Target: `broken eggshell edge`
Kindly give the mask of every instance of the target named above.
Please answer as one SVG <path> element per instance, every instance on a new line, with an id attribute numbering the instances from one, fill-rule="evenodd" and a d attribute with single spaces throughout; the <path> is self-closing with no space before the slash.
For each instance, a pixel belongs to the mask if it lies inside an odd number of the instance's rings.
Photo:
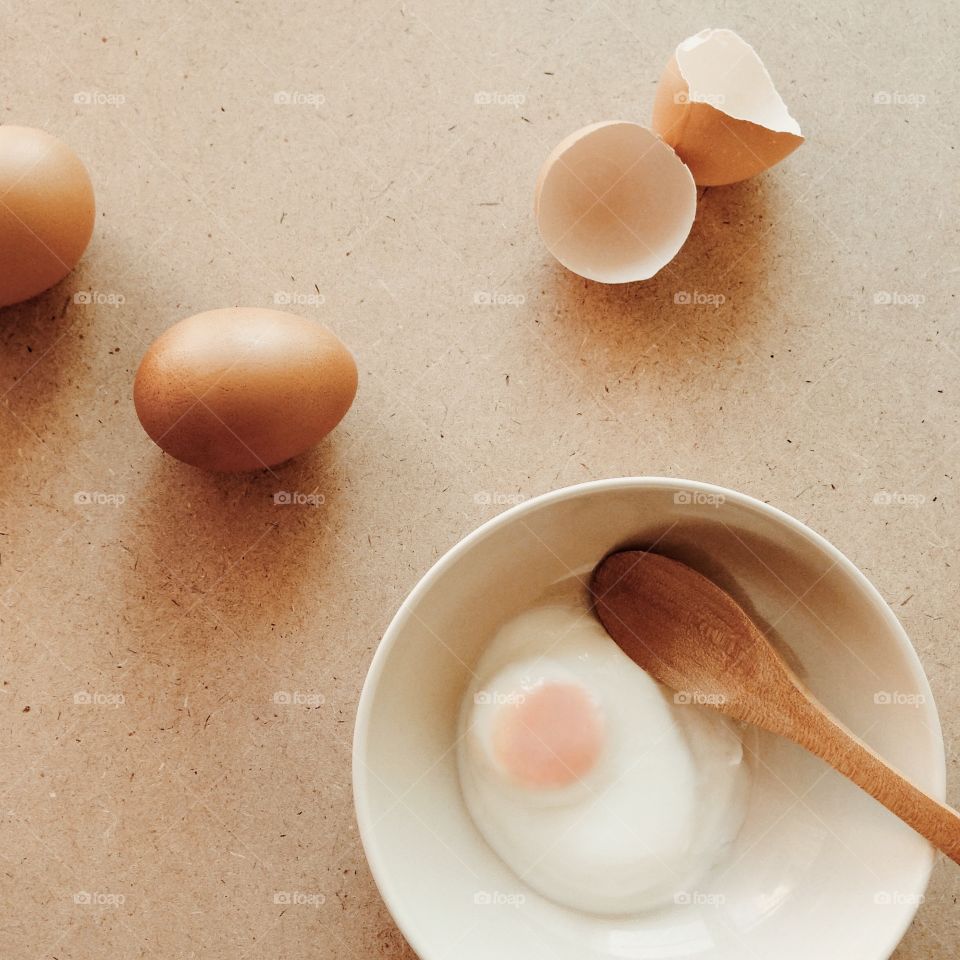
<path id="1" fill-rule="evenodd" d="M 542 165 L 535 185 L 534 212 L 541 237 L 551 254 L 565 267 L 583 278 L 610 284 L 649 280 L 674 258 L 688 237 L 696 213 L 697 191 L 692 175 L 673 150 L 652 129 L 629 121 L 615 120 L 590 124 L 565 137 L 551 152 Z M 620 214 L 613 210 L 605 231 L 591 236 L 590 214 L 596 206 L 584 193 L 617 201 L 616 188 L 620 188 Z M 583 151 L 591 162 L 584 170 L 586 178 L 602 181 L 586 187 L 565 159 L 584 161 Z M 609 240 L 612 233 L 620 234 L 617 249 L 603 249 L 603 240 Z M 609 182 L 596 175 L 604 167 Z M 635 208 L 629 213 L 626 204 Z"/>
<path id="2" fill-rule="evenodd" d="M 805 141 L 800 129 L 788 112 L 767 71 L 753 47 L 732 31 L 707 29 L 681 43 L 666 67 L 657 88 L 651 125 L 689 167 L 699 186 L 719 186 L 741 181 L 769 169 L 791 153 Z M 736 64 L 743 63 L 755 72 L 752 82 L 763 84 L 768 109 L 781 110 L 793 129 L 774 129 L 756 120 L 734 115 L 724 109 L 729 98 L 725 92 L 737 79 Z M 741 58 L 734 65 L 734 71 L 721 63 L 721 52 L 717 53 L 719 77 L 714 90 L 692 90 L 681 64 L 686 53 L 698 46 L 720 41 L 741 46 Z"/>

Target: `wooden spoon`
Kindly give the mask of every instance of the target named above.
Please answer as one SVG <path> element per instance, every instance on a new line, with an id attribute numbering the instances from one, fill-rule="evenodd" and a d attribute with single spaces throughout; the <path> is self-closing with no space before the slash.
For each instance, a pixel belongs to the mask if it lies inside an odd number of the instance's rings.
<path id="1" fill-rule="evenodd" d="M 960 813 L 935 800 L 883 760 L 826 710 L 798 680 L 753 622 L 727 592 L 685 564 L 654 553 L 625 550 L 608 556 L 594 571 L 591 588 L 595 610 L 605 628 L 625 653 L 658 681 L 728 715 L 794 741 L 822 759 L 862 788 L 953 860 L 960 864 Z"/>

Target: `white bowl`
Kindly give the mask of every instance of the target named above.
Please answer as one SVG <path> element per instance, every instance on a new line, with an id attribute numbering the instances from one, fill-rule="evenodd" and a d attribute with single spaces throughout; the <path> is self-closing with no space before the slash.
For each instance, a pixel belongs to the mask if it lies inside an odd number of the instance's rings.
<path id="1" fill-rule="evenodd" d="M 886 960 L 906 930 L 923 895 L 935 857 L 930 846 L 862 792 L 795 745 L 758 733 L 748 816 L 728 861 L 668 909 L 622 920 L 589 916 L 555 905 L 532 892 L 492 852 L 471 822 L 459 790 L 455 752 L 458 708 L 476 660 L 498 626 L 571 571 L 587 572 L 611 550 L 646 545 L 690 563 L 732 593 L 763 628 L 816 695 L 860 736 L 937 798 L 945 797 L 945 759 L 939 720 L 923 670 L 904 631 L 872 584 L 827 541 L 791 517 L 746 495 L 701 483 L 663 478 L 628 478 L 585 483 L 527 501 L 483 525 L 438 560 L 401 606 L 375 655 L 360 699 L 353 752 L 353 777 L 358 823 L 371 870 L 394 919 L 421 960 L 580 960 L 697 957 L 713 960 Z"/>

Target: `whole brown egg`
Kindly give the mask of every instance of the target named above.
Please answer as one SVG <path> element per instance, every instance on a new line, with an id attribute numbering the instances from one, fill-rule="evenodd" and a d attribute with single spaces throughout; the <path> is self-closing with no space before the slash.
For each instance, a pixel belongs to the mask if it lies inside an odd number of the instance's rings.
<path id="1" fill-rule="evenodd" d="M 62 280 L 74 267 L 87 247 L 94 226 L 95 202 L 91 181 L 84 165 L 69 146 L 44 131 L 23 126 L 1 125 L 0 130 L 0 308 L 35 296 Z"/>
<path id="2" fill-rule="evenodd" d="M 145 432 L 166 452 L 183 462 L 212 471 L 250 471 L 274 466 L 307 450 L 330 432 L 351 407 L 357 388 L 357 368 L 351 353 L 333 333 L 314 321 L 281 311 L 255 308 L 226 308 L 201 313 L 174 324 L 151 345 L 141 363 L 134 382 L 134 403 Z"/>

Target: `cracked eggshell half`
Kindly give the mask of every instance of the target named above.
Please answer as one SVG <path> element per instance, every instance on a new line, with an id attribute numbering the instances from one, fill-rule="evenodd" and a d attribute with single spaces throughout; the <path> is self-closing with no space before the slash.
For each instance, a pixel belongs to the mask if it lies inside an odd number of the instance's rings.
<path id="1" fill-rule="evenodd" d="M 754 48 L 729 29 L 706 29 L 680 43 L 661 77 L 654 103 L 652 126 L 690 168 L 698 186 L 715 186 L 738 182 L 770 168 L 795 150 L 804 140 L 797 121 L 793 119 Z"/>
<path id="2" fill-rule="evenodd" d="M 692 175 L 670 147 L 648 128 L 627 121 L 608 121 L 587 126 L 568 136 L 554 149 L 543 164 L 535 187 L 535 216 L 541 236 L 550 252 L 569 270 L 588 279 L 611 284 L 649 279 L 672 260 L 690 233 L 696 210 L 696 187 Z"/>

